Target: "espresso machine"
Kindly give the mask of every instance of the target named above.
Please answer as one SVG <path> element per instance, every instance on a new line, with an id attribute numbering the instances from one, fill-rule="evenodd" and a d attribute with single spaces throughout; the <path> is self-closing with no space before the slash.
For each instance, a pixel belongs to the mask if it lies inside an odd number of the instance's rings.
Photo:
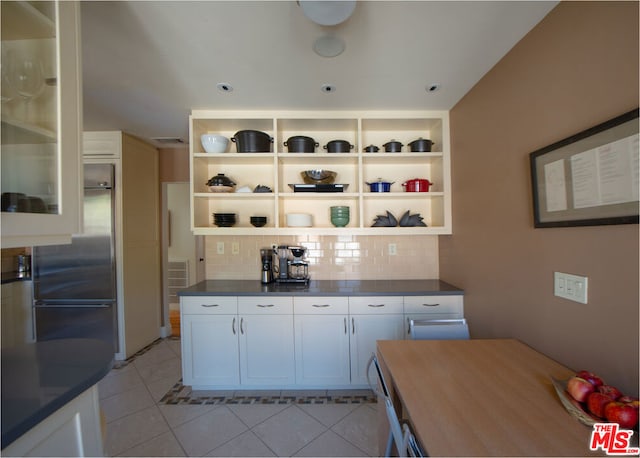
<path id="1" fill-rule="evenodd" d="M 294 246 L 281 245 L 272 250 L 278 262 L 274 263 L 275 281 L 279 283 L 296 283 L 307 284 L 310 278 L 308 271 L 308 262 L 305 261 L 304 256 L 306 252 L 306 248 L 299 246 Z"/>

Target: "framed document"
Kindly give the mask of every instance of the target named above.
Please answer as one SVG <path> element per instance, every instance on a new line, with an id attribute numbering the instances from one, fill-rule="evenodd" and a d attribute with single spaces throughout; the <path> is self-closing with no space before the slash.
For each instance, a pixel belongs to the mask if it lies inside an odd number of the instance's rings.
<path id="1" fill-rule="evenodd" d="M 536 228 L 621 224 L 637 224 L 639 220 L 639 157 L 640 153 L 639 134 L 639 110 L 636 109 L 565 139 L 531 153 L 530 158 L 534 216 L 534 224 Z"/>

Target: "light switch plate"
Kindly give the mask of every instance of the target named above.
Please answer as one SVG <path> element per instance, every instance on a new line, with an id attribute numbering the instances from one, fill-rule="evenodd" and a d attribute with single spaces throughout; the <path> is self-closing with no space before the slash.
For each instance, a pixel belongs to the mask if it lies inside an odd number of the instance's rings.
<path id="1" fill-rule="evenodd" d="M 588 277 L 581 276 L 559 272 L 554 272 L 554 295 L 560 297 L 580 303 L 587 304 L 588 302 Z"/>

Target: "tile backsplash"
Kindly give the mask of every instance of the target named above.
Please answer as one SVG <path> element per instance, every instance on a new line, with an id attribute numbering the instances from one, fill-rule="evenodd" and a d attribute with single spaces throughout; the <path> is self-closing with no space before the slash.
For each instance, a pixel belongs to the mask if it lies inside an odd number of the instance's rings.
<path id="1" fill-rule="evenodd" d="M 260 280 L 260 248 L 269 247 L 273 244 L 300 245 L 307 248 L 307 259 L 309 263 L 309 275 L 316 280 L 435 279 L 439 278 L 438 236 L 315 236 L 205 236 L 206 279 L 237 279 Z M 396 244 L 396 255 L 389 255 L 389 244 Z M 221 241 L 224 245 L 224 254 L 218 254 L 218 245 Z M 233 254 L 233 244 L 237 244 L 238 252 Z"/>

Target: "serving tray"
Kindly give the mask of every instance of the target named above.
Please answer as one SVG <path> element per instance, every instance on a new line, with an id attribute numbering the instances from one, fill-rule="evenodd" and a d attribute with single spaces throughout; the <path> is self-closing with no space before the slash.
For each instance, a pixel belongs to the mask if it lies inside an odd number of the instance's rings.
<path id="1" fill-rule="evenodd" d="M 551 378 L 552 383 L 561 402 L 567 411 L 575 418 L 582 423 L 591 427 L 596 423 L 601 423 L 607 420 L 601 420 L 587 412 L 579 402 L 572 398 L 566 390 L 568 380 L 558 380 L 552 377 Z"/>
<path id="2" fill-rule="evenodd" d="M 349 184 L 288 184 L 293 190 L 295 192 L 344 192 L 348 188 Z"/>

